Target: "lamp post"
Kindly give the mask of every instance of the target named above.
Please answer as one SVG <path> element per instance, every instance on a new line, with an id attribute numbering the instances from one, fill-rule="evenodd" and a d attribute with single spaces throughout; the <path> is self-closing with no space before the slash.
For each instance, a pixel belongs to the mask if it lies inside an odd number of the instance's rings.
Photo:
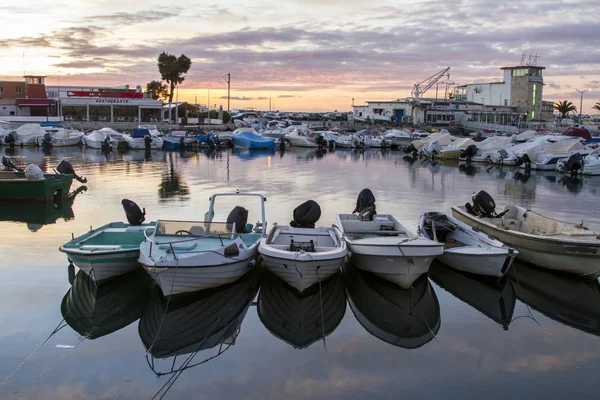
<path id="1" fill-rule="evenodd" d="M 582 90 L 584 91 L 582 91 L 577 89 L 573 89 L 576 91 L 580 93 L 580 99 L 579 118 L 579 124 L 582 124 L 582 106 L 583 94 L 591 89 Z"/>
<path id="2" fill-rule="evenodd" d="M 229 114 L 230 110 L 230 92 L 231 74 L 229 73 L 224 76 L 223 77 L 227 83 L 228 85 L 228 89 L 227 100 L 228 98 L 227 111 Z"/>

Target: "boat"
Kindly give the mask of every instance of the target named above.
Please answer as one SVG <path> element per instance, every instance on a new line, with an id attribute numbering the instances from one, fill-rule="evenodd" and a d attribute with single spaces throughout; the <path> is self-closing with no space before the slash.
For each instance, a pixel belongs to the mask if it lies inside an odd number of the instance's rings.
<path id="1" fill-rule="evenodd" d="M 135 150 L 139 150 L 148 148 L 153 149 L 162 149 L 163 145 L 163 139 L 157 136 L 153 136 L 148 129 L 137 128 L 133 129 L 131 133 L 123 135 L 123 139 L 127 144 L 129 148 Z"/>
<path id="2" fill-rule="evenodd" d="M 10 200 L 15 201 L 19 200 L 30 201 L 52 201 L 57 202 L 68 197 L 70 188 L 74 177 L 77 177 L 82 183 L 86 182 L 85 178 L 81 178 L 76 175 L 69 163 L 63 160 L 57 167 L 58 172 L 52 173 L 43 173 L 36 165 L 30 164 L 24 172 L 21 168 L 16 167 L 8 157 L 2 156 L 1 161 L 4 169 L 0 171 L 0 200 Z M 70 166 L 70 171 L 62 168 L 66 165 Z"/>
<path id="3" fill-rule="evenodd" d="M 383 137 L 390 142 L 391 147 L 403 148 L 409 145 L 412 141 L 417 139 L 410 133 L 403 130 L 393 129 L 385 132 Z"/>
<path id="4" fill-rule="evenodd" d="M 159 137 L 163 136 L 161 132 L 158 129 L 156 125 L 151 125 L 145 124 L 147 125 L 138 125 L 137 129 L 144 129 L 148 130 L 151 136 L 154 137 Z"/>
<path id="5" fill-rule="evenodd" d="M 559 141 L 566 140 L 571 140 L 572 138 L 567 136 L 549 135 L 545 135 L 541 136 L 537 136 L 523 143 L 519 143 L 504 149 L 491 153 L 488 161 L 493 164 L 498 164 L 512 166 L 517 165 L 526 155 L 530 160 L 534 159 L 536 154 L 545 150 L 549 146 Z"/>
<path id="6" fill-rule="evenodd" d="M 407 152 L 418 151 L 426 149 L 435 142 L 439 143 L 440 148 L 447 146 L 452 143 L 453 139 L 451 135 L 446 130 L 442 130 L 442 131 L 430 134 L 426 138 L 418 139 L 411 141 L 409 148 Z"/>
<path id="7" fill-rule="evenodd" d="M 158 220 L 154 229 L 141 244 L 139 262 L 157 282 L 161 288 L 164 296 L 186 293 L 224 285 L 235 281 L 251 270 L 256 261 L 260 240 L 266 227 L 265 210 L 264 203 L 266 199 L 261 194 L 249 193 L 238 193 L 223 193 L 215 194 L 210 197 L 210 205 L 204 221 L 192 221 Z M 256 198 L 260 199 L 261 219 L 254 226 L 247 224 L 248 210 L 240 206 L 235 207 L 223 222 L 214 222 L 215 202 L 219 197 L 225 204 L 231 200 L 237 201 L 241 199 Z"/>
<path id="8" fill-rule="evenodd" d="M 556 171 L 563 173 L 571 173 L 575 175 L 579 174 L 589 176 L 600 176 L 600 149 L 597 147 L 588 154 L 584 155 L 577 153 L 572 154 L 567 157 L 558 160 L 556 166 Z"/>
<path id="9" fill-rule="evenodd" d="M 140 250 L 140 245 L 145 238 L 145 230 L 154 228 L 155 222 L 145 223 L 145 210 L 141 210 L 135 203 L 127 199 L 123 199 L 122 204 L 129 223 L 113 222 L 102 226 L 77 237 L 73 236 L 71 240 L 61 246 L 59 250 L 67 255 L 68 260 L 98 283 L 102 283 L 119 276 L 126 274 L 139 268 L 137 261 Z"/>
<path id="10" fill-rule="evenodd" d="M 259 136 L 255 130 L 251 128 L 238 128 L 232 133 L 231 138 L 235 147 L 247 149 L 257 149 L 266 150 L 275 149 L 275 141 L 272 139 Z"/>
<path id="11" fill-rule="evenodd" d="M 362 147 L 371 148 L 385 148 L 390 147 L 391 141 L 388 140 L 382 135 L 379 132 L 371 130 L 361 130 L 355 134 L 360 143 Z"/>
<path id="12" fill-rule="evenodd" d="M 304 147 L 315 148 L 320 146 L 316 142 L 317 135 L 300 126 L 293 126 L 286 128 L 285 140 L 289 142 L 291 146 L 300 147 Z"/>
<path id="13" fill-rule="evenodd" d="M 517 144 L 520 143 L 524 143 L 536 137 L 537 133 L 535 130 L 528 130 L 512 136 L 511 139 L 512 142 Z"/>
<path id="14" fill-rule="evenodd" d="M 191 135 L 186 131 L 172 131 L 167 135 L 162 137 L 163 141 L 163 146 L 165 150 L 171 150 L 192 149 L 192 143 L 196 138 L 196 134 Z"/>
<path id="15" fill-rule="evenodd" d="M 600 282 L 596 280 L 583 279 L 551 271 L 537 269 L 518 263 L 509 274 L 517 297 L 521 301 L 549 318 L 568 326 L 600 337 Z"/>
<path id="16" fill-rule="evenodd" d="M 296 208 L 293 213 L 294 217 L 289 226 L 283 225 L 273 225 L 268 235 L 261 239 L 259 250 L 266 268 L 278 276 L 288 284 L 301 292 L 315 284 L 328 278 L 338 271 L 343 264 L 347 254 L 347 247 L 338 230 L 332 227 L 314 227 L 321 214 L 321 209 L 316 202 L 309 200 Z"/>
<path id="17" fill-rule="evenodd" d="M 6 121 L 0 120 L 0 145 L 1 147 L 4 143 L 6 135 L 13 130 L 10 122 Z"/>
<path id="18" fill-rule="evenodd" d="M 427 212 L 420 218 L 419 231 L 425 238 L 437 241 L 444 244 L 444 253 L 436 258 L 450 267 L 461 271 L 498 278 L 502 278 L 507 272 L 514 260 L 519 255 L 517 250 L 505 247 L 503 243 L 481 232 L 462 222 L 443 213 L 433 212 Z"/>
<path id="19" fill-rule="evenodd" d="M 98 287 L 95 281 L 82 271 L 78 272 L 73 281 L 71 287 L 62 299 L 61 306 L 61 313 L 66 323 L 76 332 L 83 337 L 92 340 L 108 335 L 125 327 L 137 320 L 141 317 L 150 299 L 152 281 L 143 270 L 139 270 L 127 274 L 104 285 Z"/>
<path id="20" fill-rule="evenodd" d="M 439 286 L 460 300 L 469 305 L 500 325 L 507 331 L 512 320 L 516 302 L 516 296 L 511 281 L 507 277 L 500 280 L 492 279 L 479 275 L 471 274 L 455 270 L 447 267 L 441 263 L 436 261 L 432 264 L 429 274 L 430 279 Z"/>
<path id="21" fill-rule="evenodd" d="M 107 151 L 111 150 L 118 145 L 118 141 L 110 136 L 106 131 L 100 130 L 95 130 L 82 137 L 82 141 L 85 146 L 96 149 L 101 149 Z"/>
<path id="22" fill-rule="evenodd" d="M 460 221 L 485 233 L 496 238 L 508 246 L 513 247 L 519 251 L 518 258 L 540 267 L 569 273 L 590 279 L 597 279 L 600 274 L 600 233 L 591 231 L 584 227 L 582 223 L 578 224 L 560 221 L 521 207 L 513 205 L 506 205 L 502 213 L 495 213 L 496 205 L 492 197 L 484 191 L 479 191 L 472 195 L 473 206 L 468 203 L 464 206 L 452 206 L 453 217 Z"/>
<path id="23" fill-rule="evenodd" d="M 358 322 L 373 336 L 392 345 L 408 349 L 415 349 L 423 346 L 432 340 L 439 331 L 441 324 L 440 306 L 434 290 L 427 278 L 423 276 L 409 289 L 402 289 L 391 283 L 368 272 L 359 270 L 354 264 L 350 263 L 344 266 L 343 271 L 349 306 Z"/>
<path id="24" fill-rule="evenodd" d="M 339 271 L 326 280 L 306 291 L 301 294 L 272 273 L 265 271 L 261 281 L 261 286 L 257 302 L 257 311 L 259 319 L 268 331 L 276 337 L 287 343 L 296 349 L 304 349 L 328 336 L 338 327 L 344 316 L 346 309 L 346 296 L 342 277 Z"/>
<path id="25" fill-rule="evenodd" d="M 567 140 L 563 140 L 549 144 L 545 148 L 534 154 L 532 158 L 527 154 L 517 159 L 516 164 L 522 168 L 528 168 L 534 170 L 548 170 L 552 171 L 556 170 L 558 161 L 563 158 L 567 158 L 576 153 L 582 156 L 589 154 L 592 150 L 584 145 L 580 139 L 571 139 Z"/>
<path id="26" fill-rule="evenodd" d="M 470 138 L 459 138 L 445 147 L 440 150 L 438 157 L 443 160 L 459 159 L 461 152 L 471 145 L 476 145 L 477 143 Z"/>
<path id="27" fill-rule="evenodd" d="M 505 136 L 491 136 L 482 141 L 475 144 L 475 154 L 470 155 L 470 161 L 480 163 L 488 163 L 491 154 L 498 151 L 505 149 L 511 146 L 512 142 L 511 137 Z M 461 160 L 465 158 L 461 152 L 460 158 Z"/>
<path id="28" fill-rule="evenodd" d="M 337 224 L 346 242 L 353 261 L 358 268 L 374 273 L 404 288 L 408 288 L 422 275 L 427 273 L 431 264 L 436 256 L 443 254 L 444 244 L 418 236 L 411 232 L 394 216 L 386 214 L 377 214 L 375 208 L 375 199 L 370 189 L 365 189 L 358 195 L 357 204 L 353 214 L 336 214 Z"/>
<path id="29" fill-rule="evenodd" d="M 157 375 L 169 375 L 195 366 L 204 362 L 200 360 L 191 361 L 199 352 L 216 348 L 216 355 L 211 355 L 207 360 L 218 356 L 235 344 L 248 309 L 256 295 L 259 287 L 259 271 L 255 270 L 233 283 L 217 288 L 199 291 L 188 295 L 164 298 L 159 288 L 155 288 L 148 305 L 140 319 L 138 327 L 139 335 L 147 351 L 148 364 Z"/>
<path id="30" fill-rule="evenodd" d="M 36 142 L 37 138 L 42 138 L 47 132 L 38 124 L 29 123 L 31 124 L 24 124 L 15 129 L 5 133 L 4 140 L 4 144 L 11 146 L 36 146 Z"/>
<path id="31" fill-rule="evenodd" d="M 352 134 L 340 134 L 335 140 L 335 147 L 338 148 L 355 148 L 361 146 L 360 140 L 354 135 Z"/>
<path id="32" fill-rule="evenodd" d="M 76 146 L 81 144 L 84 133 L 80 131 L 69 129 L 65 129 L 64 127 L 56 126 L 48 126 L 42 128 L 47 132 L 41 137 L 36 137 L 36 145 L 40 147 L 50 148 L 51 147 L 63 147 Z"/>

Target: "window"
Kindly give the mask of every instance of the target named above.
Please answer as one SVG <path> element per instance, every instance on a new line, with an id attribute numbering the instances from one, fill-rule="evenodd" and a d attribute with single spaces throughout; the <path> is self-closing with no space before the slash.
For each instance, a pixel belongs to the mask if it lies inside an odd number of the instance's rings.
<path id="1" fill-rule="evenodd" d="M 0 93 L 3 93 L 4 90 L 2 86 L 0 86 Z"/>
<path id="2" fill-rule="evenodd" d="M 508 106 L 508 99 L 504 99 L 504 106 Z"/>
<path id="3" fill-rule="evenodd" d="M 16 87 L 16 92 L 19 93 L 21 93 L 22 92 L 22 88 L 19 86 Z"/>

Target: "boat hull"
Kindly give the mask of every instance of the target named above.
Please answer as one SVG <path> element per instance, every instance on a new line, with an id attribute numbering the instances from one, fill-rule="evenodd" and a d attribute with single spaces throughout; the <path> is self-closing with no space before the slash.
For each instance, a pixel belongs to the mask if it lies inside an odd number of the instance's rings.
<path id="1" fill-rule="evenodd" d="M 289 285 L 301 292 L 311 287 L 315 284 L 330 277 L 340 270 L 345 260 L 345 254 L 337 258 L 324 260 L 311 260 L 306 257 L 298 257 L 296 260 L 292 259 L 286 259 L 268 256 L 262 253 L 262 256 L 266 269 L 276 275 Z"/>
<path id="2" fill-rule="evenodd" d="M 313 141 L 308 139 L 308 138 L 290 135 L 286 135 L 285 138 L 291 145 L 291 146 L 300 147 L 312 148 L 316 148 L 319 146 Z"/>
<path id="3" fill-rule="evenodd" d="M 129 251 L 116 253 L 88 255 L 80 254 L 75 254 L 68 251 L 65 251 L 70 261 L 82 271 L 96 282 L 101 283 L 133 271 L 139 268 L 137 260 L 139 256 L 139 249 Z"/>
<path id="4" fill-rule="evenodd" d="M 250 271 L 255 264 L 256 255 L 236 262 L 213 266 L 191 267 L 171 267 L 165 268 L 143 265 L 144 268 L 157 283 L 160 287 L 164 296 L 174 295 L 193 292 L 225 285 L 236 281 Z"/>
<path id="5" fill-rule="evenodd" d="M 8 171 L 6 172 L 0 172 L 0 200 L 16 200 L 39 201 L 46 201 L 59 198 L 67 199 L 74 175 L 50 174 L 44 174 L 44 180 L 26 179 L 24 172 L 16 172 Z"/>
<path id="6" fill-rule="evenodd" d="M 496 238 L 507 245 L 516 248 L 519 252 L 518 258 L 543 268 L 565 272 L 592 279 L 600 277 L 600 244 L 594 243 L 580 243 L 573 241 L 566 241 L 558 239 L 553 239 L 549 236 L 542 237 L 535 235 L 522 234 L 511 230 L 502 229 L 480 220 L 457 207 L 452 207 L 452 213 L 454 218 L 470 226 L 475 227 L 483 232 Z"/>
<path id="7" fill-rule="evenodd" d="M 435 255 L 406 257 L 404 256 L 380 256 L 352 253 L 351 258 L 354 265 L 359 269 L 373 273 L 388 281 L 396 284 L 404 289 L 410 288 L 415 281 L 421 276 L 428 273 L 431 263 L 435 260 Z"/>
<path id="8" fill-rule="evenodd" d="M 460 271 L 500 278 L 504 276 L 516 258 L 516 254 L 511 254 L 508 249 L 491 249 L 471 248 L 479 253 L 468 253 L 469 246 L 460 251 L 446 250 L 443 255 L 437 257 L 438 260 L 452 268 Z"/>

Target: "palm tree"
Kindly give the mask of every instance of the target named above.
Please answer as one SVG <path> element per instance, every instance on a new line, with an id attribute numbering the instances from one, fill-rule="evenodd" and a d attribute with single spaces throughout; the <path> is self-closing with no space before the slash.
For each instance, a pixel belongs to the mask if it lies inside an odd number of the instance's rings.
<path id="1" fill-rule="evenodd" d="M 567 100 L 564 100 L 554 104 L 554 109 L 561 113 L 562 117 L 562 118 L 566 118 L 566 114 L 570 112 L 576 112 L 577 110 L 576 106 L 571 102 Z"/>
<path id="2" fill-rule="evenodd" d="M 598 110 L 600 110 L 600 102 L 598 102 L 591 108 Z"/>

